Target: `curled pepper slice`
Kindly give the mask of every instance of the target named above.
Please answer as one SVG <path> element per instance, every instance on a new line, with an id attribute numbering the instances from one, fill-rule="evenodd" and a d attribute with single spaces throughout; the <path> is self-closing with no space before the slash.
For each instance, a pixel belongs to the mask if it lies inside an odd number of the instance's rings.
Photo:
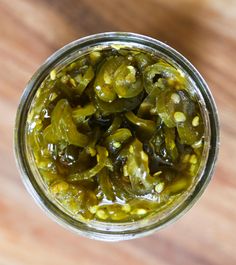
<path id="1" fill-rule="evenodd" d="M 72 116 L 75 122 L 78 123 L 82 122 L 84 121 L 86 117 L 93 115 L 96 111 L 96 110 L 95 106 L 91 103 L 88 104 L 83 107 L 81 107 L 79 106 L 74 109 L 73 108 L 72 115 Z"/>
<path id="2" fill-rule="evenodd" d="M 76 93 L 78 93 L 80 95 L 82 94 L 90 82 L 91 82 L 95 75 L 92 66 L 88 66 L 85 71 L 84 73 L 80 73 L 74 78 L 77 82 L 75 89 Z"/>
<path id="3" fill-rule="evenodd" d="M 178 150 L 175 141 L 176 134 L 175 136 L 175 128 L 172 128 L 164 127 L 165 137 L 165 141 L 166 149 L 168 154 L 174 162 L 178 157 Z"/>
<path id="4" fill-rule="evenodd" d="M 154 87 L 142 102 L 139 107 L 138 112 L 139 113 L 137 113 L 139 117 L 149 117 L 151 113 L 151 109 L 156 107 L 156 98 L 159 96 L 160 90 Z"/>
<path id="5" fill-rule="evenodd" d="M 120 65 L 116 71 L 114 75 L 114 89 L 117 94 L 119 98 L 131 98 L 137 96 L 143 89 L 141 76 L 138 76 L 137 71 L 134 66 L 132 66 L 128 60 L 127 60 Z"/>
<path id="6" fill-rule="evenodd" d="M 112 152 L 116 152 L 114 151 L 119 150 L 123 143 L 125 143 L 128 139 L 132 137 L 132 135 L 129 129 L 125 128 L 121 128 L 117 130 L 112 134 L 110 135 L 105 139 L 105 142 L 108 147 L 108 149 Z"/>
<path id="7" fill-rule="evenodd" d="M 82 172 L 76 173 L 69 176 L 67 180 L 71 182 L 75 182 L 77 181 L 89 179 L 93 177 L 101 171 L 106 165 L 107 157 L 108 157 L 108 153 L 105 147 L 99 146 L 97 146 L 97 163 L 93 168 L 86 170 Z"/>
<path id="8" fill-rule="evenodd" d="M 115 199 L 115 197 L 111 181 L 110 182 L 109 171 L 108 169 L 104 167 L 98 174 L 98 181 L 100 185 L 101 189 L 105 195 L 108 200 L 114 201 Z"/>
<path id="9" fill-rule="evenodd" d="M 95 97 L 95 102 L 97 106 L 97 107 L 102 114 L 106 116 L 107 115 L 114 113 L 118 113 L 126 111 L 129 111 L 134 109 L 141 103 L 143 94 L 142 91 L 138 96 L 131 98 L 126 98 L 128 99 L 122 98 L 118 98 L 111 103 L 100 100 L 98 97 Z"/>
<path id="10" fill-rule="evenodd" d="M 153 134 L 156 129 L 156 125 L 154 121 L 150 120 L 147 120 L 140 118 L 134 114 L 134 113 L 130 111 L 130 112 L 125 113 L 125 117 L 132 123 L 137 126 L 145 132 L 150 136 Z"/>
<path id="11" fill-rule="evenodd" d="M 47 142 L 56 144 L 60 142 L 65 142 L 69 144 L 71 144 L 82 147 L 85 147 L 89 141 L 88 136 L 77 131 L 76 125 L 74 123 L 72 117 L 72 111 L 70 106 L 67 100 L 65 99 L 61 99 L 56 105 L 54 109 L 53 110 L 51 117 L 51 124 L 47 127 L 44 129 L 43 134 L 44 138 Z"/>
<path id="12" fill-rule="evenodd" d="M 110 126 L 104 134 L 105 138 L 106 137 L 111 134 L 115 132 L 120 126 L 122 122 L 122 121 L 121 117 L 117 116 L 115 116 L 113 120 L 111 125 Z"/>
<path id="13" fill-rule="evenodd" d="M 146 67 L 144 73 L 144 83 L 147 93 L 151 93 L 150 92 L 154 87 L 163 90 L 168 86 L 173 87 L 173 86 L 177 89 L 185 89 L 186 85 L 186 80 L 183 73 L 179 70 L 179 71 L 169 64 L 161 60 L 157 63 Z"/>
<path id="14" fill-rule="evenodd" d="M 99 98 L 103 101 L 107 102 L 111 102 L 115 100 L 117 97 L 117 95 L 113 88 L 114 75 L 116 70 L 125 59 L 121 56 L 116 56 L 118 57 L 109 57 L 102 65 L 96 77 L 94 84 L 94 88 L 95 92 Z"/>
<path id="15" fill-rule="evenodd" d="M 153 59 L 148 55 L 143 53 L 139 53 L 134 56 L 134 57 L 137 63 L 138 67 L 140 70 L 144 70 L 147 66 L 152 64 L 153 63 Z"/>
<path id="16" fill-rule="evenodd" d="M 191 145 L 200 140 L 203 134 L 204 129 L 202 121 L 198 112 L 198 108 L 195 102 L 193 102 L 185 92 L 181 90 L 175 92 L 169 89 L 159 95 L 156 100 L 156 107 L 151 110 L 154 113 L 158 114 L 168 128 L 172 128 L 177 127 L 178 134 L 182 143 L 185 144 Z"/>
<path id="17" fill-rule="evenodd" d="M 201 140 L 203 134 L 204 128 L 202 122 L 198 125 L 200 126 L 195 127 L 192 125 L 191 120 L 187 119 L 186 121 L 177 125 L 177 129 L 179 137 L 180 137 L 181 143 L 185 144 L 192 145 L 197 142 Z"/>
<path id="18" fill-rule="evenodd" d="M 153 187 L 154 179 L 150 176 L 149 163 L 148 155 L 143 151 L 143 144 L 137 139 L 135 139 L 131 144 L 129 147 L 129 152 L 128 154 L 126 163 L 123 169 L 124 176 L 128 176 L 131 184 L 132 189 L 135 194 L 143 194 L 147 193 L 151 191 Z"/>

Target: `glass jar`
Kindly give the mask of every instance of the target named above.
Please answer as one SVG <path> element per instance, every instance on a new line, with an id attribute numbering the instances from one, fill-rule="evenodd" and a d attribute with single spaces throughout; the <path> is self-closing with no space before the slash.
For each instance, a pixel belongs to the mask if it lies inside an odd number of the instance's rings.
<path id="1" fill-rule="evenodd" d="M 210 91 L 205 81 L 191 63 L 179 53 L 167 45 L 159 41 L 149 37 L 132 33 L 108 32 L 85 37 L 68 44 L 56 52 L 45 61 L 32 77 L 24 91 L 18 109 L 16 119 L 14 140 L 15 142 L 15 154 L 23 181 L 27 189 L 36 201 L 46 212 L 53 220 L 74 232 L 93 239 L 109 241 L 115 241 L 131 239 L 147 235 L 175 221 L 188 211 L 198 199 L 205 189 L 211 178 L 217 157 L 219 144 L 219 126 L 216 106 Z M 199 171 L 191 188 L 175 202 L 175 204 L 164 211 L 135 222 L 117 223 L 113 223 L 93 221 L 86 223 L 76 220 L 55 201 L 47 190 L 43 181 L 36 167 L 26 139 L 27 116 L 33 99 L 42 81 L 48 76 L 52 69 L 60 68 L 68 64 L 77 58 L 95 49 L 109 47 L 112 45 L 114 47 L 125 46 L 140 49 L 160 56 L 182 70 L 193 85 L 197 96 L 204 121 L 205 128 L 203 153 Z"/>

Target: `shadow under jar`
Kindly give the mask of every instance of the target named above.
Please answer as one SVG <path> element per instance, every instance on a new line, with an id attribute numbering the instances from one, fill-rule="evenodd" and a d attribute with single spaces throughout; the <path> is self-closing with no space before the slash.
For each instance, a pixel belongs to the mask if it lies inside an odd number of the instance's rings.
<path id="1" fill-rule="evenodd" d="M 173 222 L 187 211 L 201 195 L 210 180 L 218 153 L 219 129 L 216 106 L 208 87 L 199 73 L 181 54 L 165 44 L 152 38 L 132 33 L 107 32 L 90 36 L 74 41 L 56 52 L 38 69 L 29 82 L 22 96 L 17 113 L 15 129 L 15 153 L 24 184 L 37 203 L 58 223 L 79 234 L 95 239 L 110 241 L 125 240 L 147 235 Z"/>

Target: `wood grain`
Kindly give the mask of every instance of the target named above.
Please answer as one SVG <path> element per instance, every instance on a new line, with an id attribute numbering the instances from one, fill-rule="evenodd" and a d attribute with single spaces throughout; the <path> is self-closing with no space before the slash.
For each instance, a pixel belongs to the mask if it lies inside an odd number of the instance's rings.
<path id="1" fill-rule="evenodd" d="M 236 124 L 235 120 L 236 106 L 236 76 L 235 72 L 236 52 L 236 0 L 230 0 L 144 0 L 95 0 L 43 0 L 39 1 L 29 0 L 0 0 L 0 169 L 0 265 L 47 265 L 55 264 L 60 265 L 91 264 L 104 265 L 108 264 L 163 265 L 231 265 L 236 264 L 236 166 Z M 68 42 L 86 35 L 105 31 L 128 31 L 146 34 L 166 42 L 181 52 L 198 68 L 209 84 L 218 106 L 221 123 L 221 144 L 218 164 L 212 181 L 201 199 L 188 214 L 175 224 L 151 236 L 137 240 L 112 244 L 93 241 L 73 235 L 50 220 L 35 204 L 22 185 L 19 174 L 16 168 L 13 153 L 12 138 L 15 115 L 20 96 L 28 80 L 41 63 L 53 52 Z"/>

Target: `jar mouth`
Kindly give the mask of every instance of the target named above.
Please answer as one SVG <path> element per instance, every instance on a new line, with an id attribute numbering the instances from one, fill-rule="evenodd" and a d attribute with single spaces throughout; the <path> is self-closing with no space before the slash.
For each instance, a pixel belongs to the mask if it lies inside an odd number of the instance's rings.
<path id="1" fill-rule="evenodd" d="M 219 124 L 216 106 L 210 91 L 206 83 L 200 74 L 188 60 L 175 50 L 164 43 L 149 37 L 133 33 L 119 32 L 108 32 L 93 35 L 77 40 L 68 44 L 56 52 L 45 61 L 31 79 L 27 85 L 21 98 L 16 117 L 16 121 L 14 135 L 15 154 L 24 184 L 29 192 L 40 206 L 58 223 L 71 230 L 82 235 L 95 239 L 110 241 L 115 241 L 129 239 L 143 236 L 151 233 L 175 221 L 188 211 L 202 194 L 211 178 L 218 154 L 219 144 Z M 194 84 L 199 101 L 205 124 L 205 140 L 202 163 L 197 182 L 191 190 L 181 196 L 177 201 L 173 207 L 160 218 L 154 215 L 134 222 L 120 223 L 100 222 L 92 221 L 88 223 L 83 223 L 75 219 L 61 207 L 53 202 L 43 188 L 43 183 L 40 184 L 36 177 L 39 173 L 30 164 L 30 159 L 29 152 L 27 148 L 26 134 L 25 130 L 26 126 L 28 112 L 37 90 L 42 82 L 53 68 L 57 67 L 62 61 L 66 64 L 87 51 L 99 47 L 109 47 L 112 45 L 121 45 L 138 48 L 148 51 L 161 54 L 161 56 L 177 65 L 186 73 Z"/>

